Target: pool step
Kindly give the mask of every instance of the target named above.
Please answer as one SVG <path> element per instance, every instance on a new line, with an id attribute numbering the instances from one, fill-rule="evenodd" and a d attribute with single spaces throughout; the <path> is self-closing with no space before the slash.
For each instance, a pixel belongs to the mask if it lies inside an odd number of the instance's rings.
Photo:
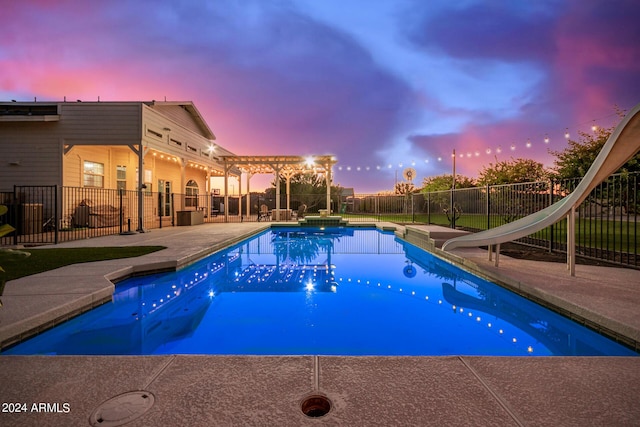
<path id="1" fill-rule="evenodd" d="M 445 241 L 451 238 L 469 233 L 465 231 L 451 229 L 439 226 L 406 226 L 403 232 L 396 232 L 398 237 L 426 250 L 432 250 L 436 247 L 440 248 Z"/>
<path id="2" fill-rule="evenodd" d="M 302 219 L 298 220 L 298 224 L 301 226 L 309 226 L 313 227 L 328 226 L 347 226 L 349 223 L 340 216 L 306 216 Z"/>

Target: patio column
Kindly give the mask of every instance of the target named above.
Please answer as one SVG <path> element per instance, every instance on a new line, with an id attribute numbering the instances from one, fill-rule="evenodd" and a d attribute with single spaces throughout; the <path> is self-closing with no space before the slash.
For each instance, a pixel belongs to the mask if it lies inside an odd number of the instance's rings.
<path id="1" fill-rule="evenodd" d="M 246 205 L 247 219 L 249 219 L 250 213 L 250 180 L 253 174 L 251 172 L 247 172 L 246 177 L 246 190 L 247 198 Z"/>
<path id="2" fill-rule="evenodd" d="M 228 184 L 229 172 L 234 165 L 226 162 L 225 159 L 224 168 L 224 221 L 228 223 L 229 201 L 228 188 Z"/>
<path id="3" fill-rule="evenodd" d="M 205 193 L 207 198 L 206 205 L 206 217 L 210 217 L 211 215 L 211 171 L 210 167 L 206 167 L 206 174 Z"/>
<path id="4" fill-rule="evenodd" d="M 185 210 L 185 201 L 186 179 L 186 163 L 187 165 L 186 159 L 181 157 L 178 162 L 179 162 L 181 171 L 181 185 L 178 193 L 180 194 L 180 210 Z M 173 189 L 173 190 L 175 194 L 175 189 Z"/>
<path id="5" fill-rule="evenodd" d="M 274 220 L 279 222 L 280 217 L 279 212 L 280 214 L 280 187 L 279 182 L 281 166 L 279 165 L 275 165 L 271 166 L 273 167 L 275 173 L 276 193 L 276 207 L 275 205 L 276 212 Z"/>
<path id="6" fill-rule="evenodd" d="M 241 179 L 242 174 L 241 173 L 237 176 L 238 182 L 238 213 L 242 222 L 242 203 Z"/>
<path id="7" fill-rule="evenodd" d="M 138 183 L 137 194 L 138 198 L 137 202 L 138 206 L 138 223 L 136 231 L 142 233 L 146 232 L 143 227 L 144 207 L 144 158 L 149 149 L 143 146 L 141 141 L 137 146 L 132 144 L 128 146 L 138 157 Z"/>
<path id="8" fill-rule="evenodd" d="M 286 206 L 287 210 L 290 210 L 290 181 L 291 177 L 295 175 L 297 173 L 292 169 L 288 168 L 283 171 L 283 175 L 286 179 Z"/>

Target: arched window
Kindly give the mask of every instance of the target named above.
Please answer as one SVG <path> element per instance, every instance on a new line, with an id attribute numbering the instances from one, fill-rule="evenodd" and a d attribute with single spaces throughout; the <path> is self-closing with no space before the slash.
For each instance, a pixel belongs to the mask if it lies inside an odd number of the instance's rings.
<path id="1" fill-rule="evenodd" d="M 193 207 L 198 208 L 198 184 L 193 180 L 189 180 L 186 185 L 185 198 L 185 207 Z"/>

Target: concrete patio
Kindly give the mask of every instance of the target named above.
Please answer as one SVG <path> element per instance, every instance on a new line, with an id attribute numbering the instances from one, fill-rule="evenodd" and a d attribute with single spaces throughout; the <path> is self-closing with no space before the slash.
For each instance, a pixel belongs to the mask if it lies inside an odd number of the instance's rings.
<path id="1" fill-rule="evenodd" d="M 3 403 L 0 425 L 49 426 L 118 425 L 137 426 L 160 425 L 261 425 L 329 425 L 352 426 L 391 425 L 558 426 L 640 425 L 640 357 L 332 357 L 196 356 L 172 355 L 168 356 L 0 356 L 0 393 Z M 146 233 L 124 236 L 112 236 L 65 243 L 59 247 L 163 245 L 168 249 L 141 257 L 71 266 L 9 282 L 3 297 L 4 306 L 0 311 L 0 341 L 4 347 L 16 337 L 80 312 L 109 298 L 113 291 L 112 279 L 143 271 L 177 268 L 268 226 L 262 222 L 165 228 Z M 564 265 L 500 258 L 500 267 L 494 267 L 483 250 L 464 249 L 445 256 L 472 271 L 506 285 L 520 289 L 631 341 L 640 338 L 640 275 L 637 270 L 577 265 L 576 277 L 569 276 Z M 331 402 L 331 409 L 324 417 L 312 418 L 303 413 L 301 406 L 308 395 L 326 396 Z M 101 405 L 116 396 L 143 390 L 141 399 L 122 400 L 115 408 Z M 144 414 L 135 419 L 137 410 Z"/>

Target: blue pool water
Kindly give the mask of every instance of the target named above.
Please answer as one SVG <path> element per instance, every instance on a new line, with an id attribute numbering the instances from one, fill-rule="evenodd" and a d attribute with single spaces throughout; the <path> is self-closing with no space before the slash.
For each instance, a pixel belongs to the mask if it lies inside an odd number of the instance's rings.
<path id="1" fill-rule="evenodd" d="M 274 228 L 178 271 L 128 279 L 117 284 L 113 301 L 7 350 L 3 354 L 133 354 L 359 355 L 492 355 L 525 356 L 574 355 L 639 355 L 629 349 L 498 286 L 467 273 L 395 237 L 393 232 L 348 228 Z"/>

